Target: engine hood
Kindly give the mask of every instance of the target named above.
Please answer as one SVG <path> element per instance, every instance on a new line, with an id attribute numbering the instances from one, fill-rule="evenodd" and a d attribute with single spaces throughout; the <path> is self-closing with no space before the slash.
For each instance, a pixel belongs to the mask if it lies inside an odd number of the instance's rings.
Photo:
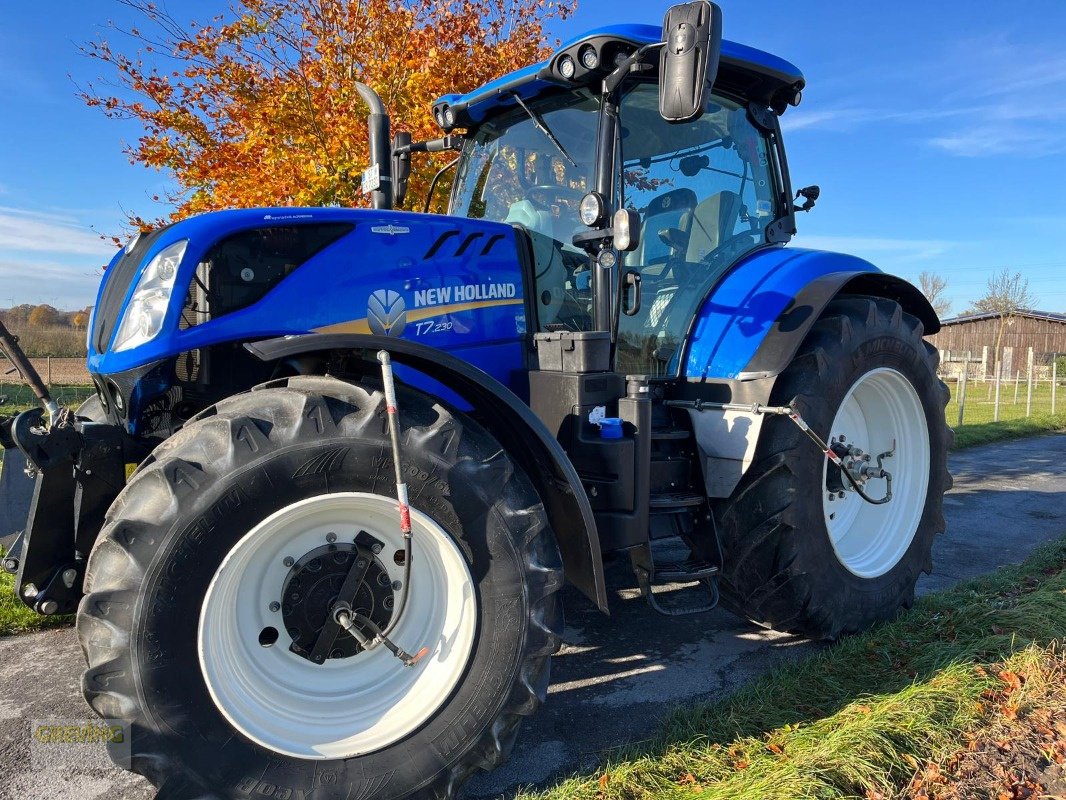
<path id="1" fill-rule="evenodd" d="M 521 234 L 509 225 L 478 220 L 389 210 L 325 208 L 273 208 L 213 212 L 174 223 L 145 236 L 115 257 L 105 274 L 92 318 L 88 364 L 91 372 L 102 374 L 123 372 L 212 345 L 313 332 L 363 332 L 414 339 L 431 346 L 453 350 L 523 340 L 526 328 L 526 305 Z M 139 346 L 115 352 L 114 337 L 144 269 L 159 252 L 180 241 L 188 242 L 159 335 Z M 316 229 L 329 231 L 320 249 L 306 248 L 307 258 L 287 256 L 256 243 L 310 236 Z M 255 298 L 247 304 L 231 303 L 220 314 L 189 306 L 205 274 L 210 277 L 211 297 Z"/>

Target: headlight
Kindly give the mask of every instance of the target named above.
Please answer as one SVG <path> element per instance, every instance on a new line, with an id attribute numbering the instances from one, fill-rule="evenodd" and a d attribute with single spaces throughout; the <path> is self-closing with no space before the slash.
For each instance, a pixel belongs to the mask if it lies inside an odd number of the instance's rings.
<path id="1" fill-rule="evenodd" d="M 189 241 L 182 240 L 167 247 L 154 257 L 144 270 L 122 318 L 112 350 L 116 352 L 130 349 L 148 342 L 159 333 L 168 307 L 180 263 Z"/>
<path id="2" fill-rule="evenodd" d="M 606 211 L 606 205 L 602 196 L 598 193 L 594 192 L 590 192 L 584 196 L 580 204 L 579 211 L 579 215 L 582 223 L 588 227 L 592 227 L 599 224 L 604 220 Z"/>

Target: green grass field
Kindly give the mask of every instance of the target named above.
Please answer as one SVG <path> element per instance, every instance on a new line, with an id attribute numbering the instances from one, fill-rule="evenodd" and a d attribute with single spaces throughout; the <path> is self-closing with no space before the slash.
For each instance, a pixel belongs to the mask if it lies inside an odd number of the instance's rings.
<path id="1" fill-rule="evenodd" d="M 995 416 L 995 388 L 992 382 L 978 382 L 970 381 L 967 385 L 962 425 L 991 423 Z M 1027 417 L 1027 385 L 1024 378 L 1020 381 L 1002 381 L 1000 388 L 1000 421 L 1008 421 Z M 1062 382 L 1057 389 L 1054 406 L 1050 381 L 1034 383 L 1031 410 L 1033 415 L 1066 414 L 1066 382 Z M 946 410 L 947 422 L 954 427 L 959 423 L 959 382 L 954 380 L 946 382 L 952 394 Z"/>
<path id="2" fill-rule="evenodd" d="M 1042 549 L 1024 563 L 923 599 L 897 620 L 844 640 L 806 660 L 774 670 L 731 696 L 706 705 L 677 709 L 657 739 L 614 756 L 598 770 L 569 779 L 542 793 L 521 795 L 528 800 L 658 800 L 665 798 L 764 800 L 800 798 L 898 798 L 927 763 L 935 764 L 966 746 L 964 737 L 992 724 L 1001 708 L 1017 710 L 1026 703 L 1025 693 L 1007 690 L 1024 686 L 1064 700 L 1059 647 L 1066 634 L 1066 538 Z"/>

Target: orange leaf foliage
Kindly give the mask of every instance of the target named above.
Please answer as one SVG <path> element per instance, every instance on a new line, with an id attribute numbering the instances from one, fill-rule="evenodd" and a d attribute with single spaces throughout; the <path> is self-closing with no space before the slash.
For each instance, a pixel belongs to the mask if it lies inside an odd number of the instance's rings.
<path id="1" fill-rule="evenodd" d="M 103 39 L 87 44 L 82 51 L 108 65 L 114 74 L 103 92 L 91 85 L 80 91 L 81 98 L 110 117 L 135 119 L 145 128 L 142 137 L 126 149 L 132 162 L 172 172 L 179 189 L 166 200 L 178 206 L 173 218 L 221 208 L 278 205 L 367 205 L 359 184 L 368 161 L 367 110 L 354 88 L 356 79 L 376 89 L 393 119 L 393 131 L 409 130 L 416 141 L 442 135 L 431 118 L 430 103 L 443 94 L 468 91 L 500 75 L 542 59 L 548 50 L 545 23 L 570 15 L 577 0 L 235 0 L 230 12 L 203 24 L 183 21 L 150 0 L 123 0 L 143 17 L 143 24 L 117 32 L 135 43 L 132 51 L 122 51 Z M 415 155 L 408 205 L 421 205 L 431 175 L 455 155 Z M 146 226 L 144 218 L 131 216 L 133 225 Z"/>

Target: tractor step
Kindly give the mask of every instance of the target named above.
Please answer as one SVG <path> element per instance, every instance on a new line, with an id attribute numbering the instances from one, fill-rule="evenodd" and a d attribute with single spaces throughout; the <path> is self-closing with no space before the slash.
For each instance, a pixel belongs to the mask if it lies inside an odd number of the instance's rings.
<path id="1" fill-rule="evenodd" d="M 651 433 L 651 439 L 654 441 L 682 441 L 690 439 L 692 435 L 690 431 L 678 428 L 654 428 Z"/>
<path id="2" fill-rule="evenodd" d="M 649 506 L 652 513 L 668 513 L 700 506 L 708 501 L 706 496 L 694 492 L 682 491 L 653 494 L 649 497 Z"/>
<path id="3" fill-rule="evenodd" d="M 717 565 L 691 559 L 681 562 L 656 565 L 650 544 L 644 544 L 630 550 L 631 561 L 640 592 L 654 611 L 665 616 L 682 616 L 710 611 L 717 606 L 719 598 L 717 581 L 720 570 Z M 688 587 L 668 592 L 656 593 L 655 587 L 684 585 Z M 700 595 L 698 600 L 682 601 L 673 596 L 684 593 L 687 599 L 693 591 Z M 668 602 L 665 598 L 668 594 L 672 597 Z"/>

